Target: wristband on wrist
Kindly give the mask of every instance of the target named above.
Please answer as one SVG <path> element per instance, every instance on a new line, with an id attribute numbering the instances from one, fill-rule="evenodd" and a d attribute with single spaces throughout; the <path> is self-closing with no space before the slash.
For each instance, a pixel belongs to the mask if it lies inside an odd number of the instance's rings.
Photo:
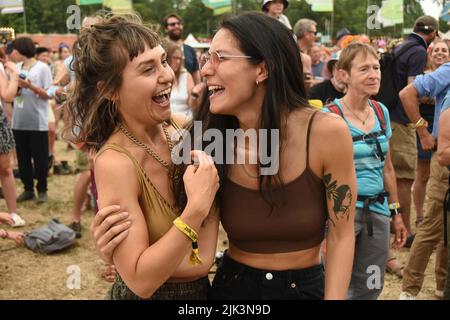
<path id="1" fill-rule="evenodd" d="M 392 209 L 396 209 L 400 208 L 400 203 L 398 202 L 393 203 L 389 204 L 389 208 L 390 210 Z"/>
<path id="2" fill-rule="evenodd" d="M 421 117 L 416 123 L 412 123 L 408 124 L 408 128 L 409 127 L 413 129 L 417 129 L 421 127 L 427 127 L 428 125 L 427 121 L 423 118 Z"/>
<path id="3" fill-rule="evenodd" d="M 393 203 L 389 204 L 389 208 L 391 216 L 392 217 L 396 216 L 398 214 L 402 213 L 402 210 L 399 203 L 397 202 L 395 203 Z"/>
<path id="4" fill-rule="evenodd" d="M 174 225 L 192 241 L 192 252 L 189 260 L 190 264 L 195 266 L 196 265 L 202 264 L 202 262 L 199 255 L 198 240 L 198 235 L 196 231 L 189 226 L 179 217 L 172 221 Z"/>

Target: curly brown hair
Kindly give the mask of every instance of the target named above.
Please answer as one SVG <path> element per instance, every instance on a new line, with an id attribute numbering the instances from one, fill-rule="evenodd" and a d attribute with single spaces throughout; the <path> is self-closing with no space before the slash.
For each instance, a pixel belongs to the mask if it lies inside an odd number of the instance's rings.
<path id="1" fill-rule="evenodd" d="M 158 35 L 142 23 L 140 18 L 135 15 L 112 15 L 99 18 L 99 22 L 81 31 L 79 37 L 73 46 L 73 61 L 71 67 L 76 74 L 75 87 L 65 106 L 68 116 L 68 127 L 66 131 L 71 133 L 71 140 L 75 143 L 83 143 L 87 149 L 99 150 L 110 136 L 117 128 L 120 121 L 116 104 L 111 99 L 120 87 L 122 83 L 122 73 L 127 64 L 148 48 L 152 49 L 161 44 L 161 40 Z"/>

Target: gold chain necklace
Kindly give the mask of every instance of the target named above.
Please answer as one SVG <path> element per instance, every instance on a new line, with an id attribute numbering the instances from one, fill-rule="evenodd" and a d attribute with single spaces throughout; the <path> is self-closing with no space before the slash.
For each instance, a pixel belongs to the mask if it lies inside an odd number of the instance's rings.
<path id="1" fill-rule="evenodd" d="M 348 107 L 349 106 L 345 103 L 344 99 L 341 99 L 341 100 L 343 104 L 357 119 L 362 122 L 363 125 L 365 125 L 365 124 L 368 119 L 370 115 L 370 107 L 369 109 L 365 120 L 360 119 L 353 111 L 352 109 Z"/>
<path id="2" fill-rule="evenodd" d="M 170 165 L 164 160 L 153 150 L 146 144 L 141 141 L 136 137 L 122 124 L 120 124 L 120 129 L 127 138 L 129 139 L 138 146 L 142 148 L 150 155 L 168 170 L 170 171 Z M 171 140 L 168 132 L 164 125 L 162 125 L 162 128 L 168 143 L 170 153 L 173 149 L 173 144 L 172 140 Z"/>

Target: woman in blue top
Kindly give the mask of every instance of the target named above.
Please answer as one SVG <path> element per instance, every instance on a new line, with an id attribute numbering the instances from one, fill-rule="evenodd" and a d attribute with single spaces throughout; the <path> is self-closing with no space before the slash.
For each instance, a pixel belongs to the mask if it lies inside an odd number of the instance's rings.
<path id="1" fill-rule="evenodd" d="M 350 286 L 348 295 L 350 299 L 377 299 L 382 290 L 389 248 L 390 225 L 391 215 L 390 208 L 399 207 L 398 202 L 395 174 L 391 161 L 389 151 L 389 139 L 392 134 L 388 111 L 384 105 L 368 99 L 379 91 L 381 77 L 380 66 L 376 51 L 370 46 L 360 43 L 353 43 L 342 51 L 337 66 L 344 82 L 347 86 L 347 94 L 341 99 L 337 99 L 323 111 L 335 113 L 344 118 L 350 130 L 354 142 L 354 159 L 357 177 L 358 194 L 357 209 L 355 216 L 355 255 Z M 396 214 L 393 218 L 395 234 L 393 248 L 399 248 L 404 245 L 406 238 L 406 231 L 400 214 Z M 389 192 L 388 203 L 386 192 Z"/>

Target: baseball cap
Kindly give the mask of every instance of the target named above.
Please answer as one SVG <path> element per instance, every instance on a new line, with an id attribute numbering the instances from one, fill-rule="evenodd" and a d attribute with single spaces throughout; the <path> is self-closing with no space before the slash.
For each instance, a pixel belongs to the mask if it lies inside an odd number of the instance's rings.
<path id="1" fill-rule="evenodd" d="M 336 41 L 338 41 L 342 38 L 347 35 L 352 35 L 352 34 L 349 29 L 345 28 L 343 28 L 339 30 L 336 35 Z"/>
<path id="2" fill-rule="evenodd" d="M 421 16 L 416 20 L 414 25 L 414 29 L 420 31 L 435 31 L 437 32 L 437 36 L 439 36 L 438 32 L 439 30 L 439 25 L 438 20 L 431 16 Z"/>
<path id="3" fill-rule="evenodd" d="M 331 57 L 327 62 L 327 68 L 330 74 L 332 74 L 333 68 L 334 66 L 338 61 L 340 57 L 340 55 L 342 51 L 340 50 L 337 52 L 333 53 Z"/>

